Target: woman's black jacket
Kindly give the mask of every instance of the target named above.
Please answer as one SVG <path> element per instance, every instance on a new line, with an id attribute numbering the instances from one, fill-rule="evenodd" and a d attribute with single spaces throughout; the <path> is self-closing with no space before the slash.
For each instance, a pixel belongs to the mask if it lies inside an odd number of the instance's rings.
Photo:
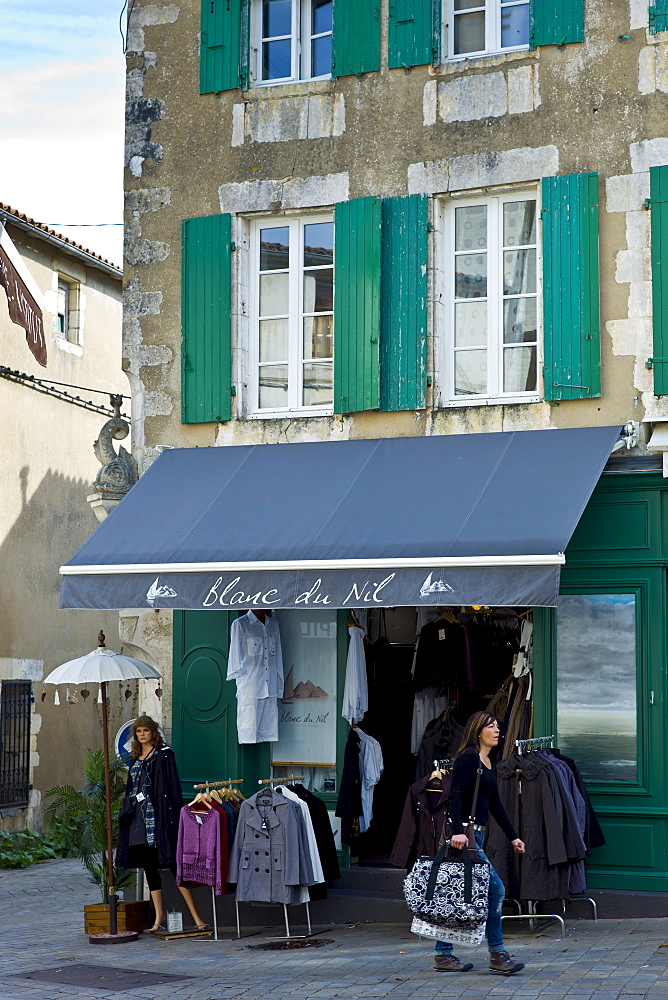
<path id="1" fill-rule="evenodd" d="M 157 851 L 159 867 L 175 864 L 180 812 L 183 805 L 183 798 L 174 753 L 169 747 L 163 746 L 156 751 L 157 755 L 153 768 L 151 785 L 147 790 L 154 810 L 155 822 L 155 846 Z M 134 800 L 129 799 L 132 788 L 132 780 L 129 773 L 125 799 L 120 813 L 119 830 L 115 864 L 121 867 L 128 867 L 129 830 L 134 813 Z"/>

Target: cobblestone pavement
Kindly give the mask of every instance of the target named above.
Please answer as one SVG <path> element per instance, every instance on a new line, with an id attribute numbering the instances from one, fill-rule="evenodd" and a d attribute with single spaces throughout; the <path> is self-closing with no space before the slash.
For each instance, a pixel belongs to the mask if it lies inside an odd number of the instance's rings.
<path id="1" fill-rule="evenodd" d="M 471 973 L 451 975 L 434 973 L 431 968 L 430 946 L 396 925 L 336 926 L 324 936 L 335 940 L 324 947 L 291 952 L 268 952 L 247 950 L 264 938 L 255 936 L 241 941 L 180 940 L 164 942 L 143 934 L 137 943 L 106 947 L 91 947 L 82 929 L 82 904 L 98 901 L 97 889 L 89 884 L 76 861 L 53 861 L 21 871 L 0 871 L 0 1000 L 151 1000 L 284 1000 L 360 1000 L 377 997 L 406 998 L 515 998 L 519 1000 L 666 1000 L 668 996 L 668 947 L 660 947 L 668 938 L 668 918 L 568 922 L 568 938 L 560 940 L 551 928 L 537 935 L 515 932 L 507 941 L 508 950 L 527 965 L 523 973 L 507 979 L 487 974 L 485 948 L 458 950 L 476 965 Z M 82 964 L 192 977 L 168 984 L 119 990 L 69 986 L 21 979 L 23 973 Z"/>

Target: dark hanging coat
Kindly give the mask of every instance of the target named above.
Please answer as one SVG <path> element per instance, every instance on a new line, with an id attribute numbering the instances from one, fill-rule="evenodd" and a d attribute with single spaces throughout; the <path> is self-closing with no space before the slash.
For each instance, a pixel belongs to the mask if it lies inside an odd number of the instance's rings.
<path id="1" fill-rule="evenodd" d="M 434 857 L 437 852 L 439 840 L 447 812 L 448 798 L 450 787 L 450 779 L 447 775 L 443 780 L 443 788 L 438 802 L 432 810 L 426 788 L 430 778 L 426 776 L 410 786 L 407 796 L 402 817 L 390 859 L 391 864 L 400 867 L 411 868 L 416 857 L 424 855 Z"/>
<path id="2" fill-rule="evenodd" d="M 176 852 L 180 811 L 183 805 L 183 797 L 174 754 L 170 747 L 164 746 L 155 751 L 157 755 L 153 768 L 151 785 L 146 789 L 154 810 L 155 820 L 155 845 L 157 852 L 159 866 L 165 867 L 176 863 Z M 133 784 L 129 773 L 125 799 L 119 815 L 119 830 L 115 864 L 122 867 L 128 867 L 129 832 L 135 804 L 131 795 Z"/>
<path id="3" fill-rule="evenodd" d="M 454 719 L 450 712 L 429 722 L 425 730 L 418 753 L 416 768 L 416 777 L 421 778 L 433 770 L 433 761 L 452 759 L 459 748 L 464 730 Z"/>
<path id="4" fill-rule="evenodd" d="M 351 728 L 345 746 L 341 784 L 336 804 L 335 815 L 342 819 L 342 842 L 351 843 L 359 818 L 363 813 L 361 794 L 360 757 L 360 739 L 355 730 Z"/>
<path id="5" fill-rule="evenodd" d="M 492 864 L 504 883 L 507 895 L 515 899 L 543 900 L 564 898 L 564 876 L 567 884 L 568 876 L 564 868 L 568 856 L 564 841 L 564 815 L 559 792 L 550 764 L 536 753 L 526 757 L 512 756 L 497 765 L 499 796 L 513 825 L 526 845 L 526 854 L 516 856 L 507 838 L 496 822 L 491 822 L 485 850 Z M 521 794 L 518 794 L 518 776 L 521 781 Z"/>

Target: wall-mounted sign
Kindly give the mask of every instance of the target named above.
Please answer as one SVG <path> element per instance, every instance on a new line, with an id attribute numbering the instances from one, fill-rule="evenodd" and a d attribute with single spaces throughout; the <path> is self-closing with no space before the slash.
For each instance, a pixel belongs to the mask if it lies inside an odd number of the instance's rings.
<path id="1" fill-rule="evenodd" d="M 10 318 L 12 322 L 24 328 L 27 344 L 38 363 L 43 367 L 47 367 L 47 352 L 43 324 L 43 313 L 38 301 L 39 293 L 35 294 L 34 282 L 7 232 L 0 226 L 0 283 L 6 292 Z"/>

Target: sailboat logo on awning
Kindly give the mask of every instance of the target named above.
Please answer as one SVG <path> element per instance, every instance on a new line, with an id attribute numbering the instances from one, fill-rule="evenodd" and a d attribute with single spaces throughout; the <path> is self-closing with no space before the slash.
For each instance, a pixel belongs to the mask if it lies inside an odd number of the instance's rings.
<path id="1" fill-rule="evenodd" d="M 420 594 L 421 598 L 426 599 L 433 594 L 449 592 L 452 593 L 454 592 L 452 587 L 440 579 L 432 580 L 432 573 L 430 573 L 420 588 Z"/>
<path id="2" fill-rule="evenodd" d="M 153 582 L 146 594 L 146 599 L 149 605 L 153 606 L 157 598 L 173 598 L 178 596 L 176 591 L 166 585 L 159 585 L 159 575 Z"/>

